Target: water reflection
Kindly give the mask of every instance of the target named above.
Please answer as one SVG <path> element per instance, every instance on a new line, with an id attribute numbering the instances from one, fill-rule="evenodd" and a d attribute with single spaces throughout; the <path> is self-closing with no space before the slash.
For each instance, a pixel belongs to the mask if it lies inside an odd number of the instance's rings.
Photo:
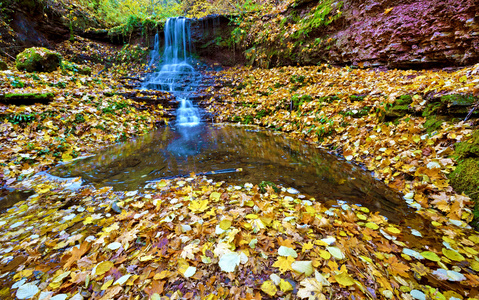
<path id="1" fill-rule="evenodd" d="M 216 126 L 202 124 L 192 127 L 167 127 L 133 141 L 115 146 L 95 156 L 58 167 L 50 172 L 54 175 L 63 177 L 80 176 L 88 182 L 100 185 L 110 185 L 119 190 L 135 190 L 145 185 L 147 181 L 188 175 L 193 172 L 197 174 L 206 174 L 216 180 L 223 180 L 233 184 L 253 183 L 257 184 L 263 181 L 269 181 L 286 186 L 295 188 L 301 192 L 315 197 L 318 201 L 341 200 L 364 205 L 375 211 L 379 211 L 393 221 L 399 221 L 411 212 L 399 195 L 392 191 L 383 183 L 373 178 L 367 173 L 352 165 L 302 142 L 269 132 L 233 126 Z M 243 171 L 235 172 L 238 168 Z"/>

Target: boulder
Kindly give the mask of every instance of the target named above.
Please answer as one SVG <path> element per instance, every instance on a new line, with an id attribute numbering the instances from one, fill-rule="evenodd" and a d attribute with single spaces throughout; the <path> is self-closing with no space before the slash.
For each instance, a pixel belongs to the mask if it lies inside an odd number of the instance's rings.
<path id="1" fill-rule="evenodd" d="M 9 69 L 8 68 L 8 65 L 1 59 L 0 60 L 0 71 L 5 70 Z"/>
<path id="2" fill-rule="evenodd" d="M 60 65 L 62 60 L 62 56 L 58 53 L 50 50 L 46 48 L 38 47 L 25 49 L 25 50 L 16 56 L 16 66 L 18 70 L 24 70 L 28 72 L 51 72 L 57 69 Z"/>

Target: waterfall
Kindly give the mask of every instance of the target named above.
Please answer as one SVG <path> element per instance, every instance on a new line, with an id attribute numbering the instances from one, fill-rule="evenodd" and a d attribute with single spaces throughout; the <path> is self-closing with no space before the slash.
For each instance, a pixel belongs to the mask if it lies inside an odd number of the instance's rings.
<path id="1" fill-rule="evenodd" d="M 180 103 L 180 107 L 177 110 L 177 117 L 176 124 L 184 126 L 195 126 L 199 124 L 200 118 L 198 109 L 190 98 L 191 93 L 195 91 L 201 79 L 201 75 L 190 65 L 191 39 L 190 20 L 183 17 L 170 18 L 166 21 L 164 29 L 165 44 L 160 71 L 149 74 L 146 79 L 142 87 L 146 89 L 154 89 L 166 91 L 173 93 Z M 151 54 L 150 67 L 159 60 L 159 40 L 156 35 L 155 40 L 155 49 L 157 54 Z"/>

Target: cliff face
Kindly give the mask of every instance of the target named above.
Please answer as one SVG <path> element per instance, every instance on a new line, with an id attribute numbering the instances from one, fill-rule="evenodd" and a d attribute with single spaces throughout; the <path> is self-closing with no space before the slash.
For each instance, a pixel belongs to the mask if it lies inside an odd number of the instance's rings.
<path id="1" fill-rule="evenodd" d="M 347 23 L 336 30 L 331 37 L 336 40 L 326 57 L 331 62 L 341 64 L 362 63 L 366 66 L 372 66 L 385 65 L 391 67 L 409 68 L 414 67 L 430 67 L 473 64 L 479 62 L 479 2 L 475 0 L 445 0 L 399 1 L 384 0 L 380 1 L 344 1 L 344 17 Z"/>
<path id="2" fill-rule="evenodd" d="M 325 0 L 320 1 L 298 0 L 282 13 L 253 18 L 246 18 L 241 27 L 243 33 L 240 37 L 240 45 L 248 60 L 254 64 L 268 67 L 278 65 L 308 65 L 326 62 L 341 65 L 384 66 L 398 68 L 423 68 L 468 65 L 479 62 L 479 0 L 424 0 L 420 1 L 404 0 L 347 0 L 343 1 Z"/>

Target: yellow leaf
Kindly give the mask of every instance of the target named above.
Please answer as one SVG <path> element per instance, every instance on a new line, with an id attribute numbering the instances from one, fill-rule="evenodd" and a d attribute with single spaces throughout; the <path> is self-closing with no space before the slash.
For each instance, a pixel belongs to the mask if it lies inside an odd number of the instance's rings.
<path id="1" fill-rule="evenodd" d="M 347 269 L 345 265 L 343 265 L 340 270 L 339 273 L 334 276 L 335 280 L 341 285 L 345 286 L 349 286 L 354 285 L 354 281 L 352 277 L 348 274 Z"/>
<path id="2" fill-rule="evenodd" d="M 451 260 L 456 261 L 464 261 L 465 259 L 461 254 L 454 250 L 450 249 L 443 248 L 442 251 L 442 252 L 445 256 Z"/>
<path id="3" fill-rule="evenodd" d="M 109 271 L 113 266 L 114 265 L 113 262 L 109 261 L 105 261 L 100 263 L 96 266 L 95 273 L 92 275 L 102 275 Z"/>
<path id="4" fill-rule="evenodd" d="M 62 158 L 63 162 L 68 162 L 72 160 L 73 158 L 70 154 L 69 152 L 66 152 L 62 154 Z"/>
<path id="5" fill-rule="evenodd" d="M 380 227 L 376 224 L 371 222 L 369 222 L 365 224 L 366 227 L 374 230 L 378 229 Z"/>
<path id="6" fill-rule="evenodd" d="M 228 219 L 224 219 L 219 223 L 219 227 L 223 230 L 226 230 L 230 228 L 232 224 L 232 221 Z"/>
<path id="7" fill-rule="evenodd" d="M 114 280 L 115 279 L 110 279 L 101 286 L 101 290 L 105 290 L 112 285 L 112 284 Z"/>
<path id="8" fill-rule="evenodd" d="M 306 243 L 304 243 L 302 249 L 303 254 L 304 252 L 313 248 L 314 246 L 314 244 L 310 242 Z"/>
<path id="9" fill-rule="evenodd" d="M 387 8 L 389 9 L 385 9 L 384 14 L 386 15 L 390 13 L 393 9 L 394 8 Z"/>
<path id="10" fill-rule="evenodd" d="M 210 194 L 210 200 L 215 201 L 219 201 L 221 194 L 217 192 L 214 192 Z"/>
<path id="11" fill-rule="evenodd" d="M 188 208 L 194 213 L 199 213 L 203 212 L 208 209 L 208 200 L 199 200 L 197 201 L 193 201 L 189 204 Z"/>
<path id="12" fill-rule="evenodd" d="M 263 282 L 263 284 L 261 286 L 261 290 L 265 293 L 269 295 L 271 297 L 275 296 L 276 292 L 277 292 L 277 288 L 274 283 L 270 280 Z"/>
<path id="13" fill-rule="evenodd" d="M 401 230 L 395 227 L 389 226 L 391 227 L 387 227 L 386 230 L 391 233 L 394 234 L 398 234 L 402 231 Z"/>
<path id="14" fill-rule="evenodd" d="M 284 292 L 294 291 L 293 290 L 293 288 L 291 284 L 287 281 L 283 279 L 281 279 L 280 282 L 279 286 L 281 291 Z"/>
<path id="15" fill-rule="evenodd" d="M 292 264 L 295 260 L 294 258 L 290 256 L 284 257 L 280 256 L 282 257 L 278 257 L 278 260 L 271 266 L 278 268 L 279 268 L 280 272 L 282 273 L 292 270 L 291 266 Z"/>
<path id="16" fill-rule="evenodd" d="M 437 262 L 441 260 L 440 259 L 438 255 L 433 252 L 429 251 L 424 251 L 420 253 L 423 257 L 429 260 Z"/>
<path id="17" fill-rule="evenodd" d="M 319 253 L 320 257 L 321 257 L 326 260 L 330 259 L 331 257 L 331 256 L 330 252 L 321 249 L 320 251 L 319 249 Z"/>

